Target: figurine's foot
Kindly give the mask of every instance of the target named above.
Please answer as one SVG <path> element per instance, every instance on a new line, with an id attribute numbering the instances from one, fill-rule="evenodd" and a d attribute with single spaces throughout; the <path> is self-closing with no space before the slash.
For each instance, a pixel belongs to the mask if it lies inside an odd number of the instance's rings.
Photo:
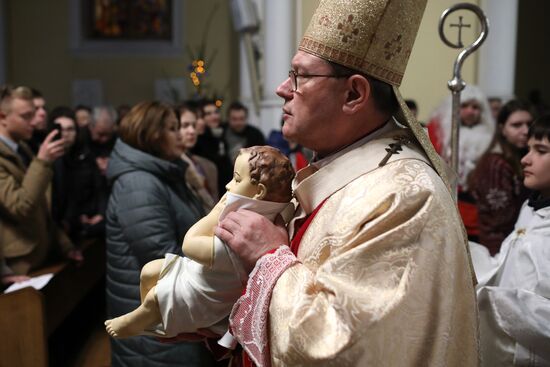
<path id="1" fill-rule="evenodd" d="M 106 330 L 111 337 L 116 338 L 125 338 L 138 335 L 144 330 L 140 325 L 136 325 L 135 320 L 127 315 L 124 315 L 119 317 L 105 321 Z"/>

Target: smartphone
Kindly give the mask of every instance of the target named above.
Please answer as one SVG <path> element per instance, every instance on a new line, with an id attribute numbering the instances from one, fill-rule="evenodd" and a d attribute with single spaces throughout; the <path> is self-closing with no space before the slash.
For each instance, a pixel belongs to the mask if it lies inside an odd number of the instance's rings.
<path id="1" fill-rule="evenodd" d="M 61 139 L 62 132 L 62 128 L 61 124 L 57 123 L 54 123 L 51 131 L 56 130 L 59 132 L 53 137 L 52 141 L 58 140 Z"/>

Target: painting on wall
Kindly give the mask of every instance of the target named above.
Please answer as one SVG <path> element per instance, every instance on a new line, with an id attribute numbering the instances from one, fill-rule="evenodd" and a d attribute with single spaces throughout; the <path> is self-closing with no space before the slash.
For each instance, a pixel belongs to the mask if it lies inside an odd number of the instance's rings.
<path id="1" fill-rule="evenodd" d="M 83 13 L 82 16 L 85 23 L 85 38 L 93 40 L 171 40 L 173 29 L 172 25 L 173 1 L 168 0 L 86 0 L 87 5 L 82 9 Z"/>
<path id="2" fill-rule="evenodd" d="M 81 0 L 70 2 L 71 10 L 71 49 L 78 54 L 100 53 L 105 54 L 140 54 L 164 56 L 180 53 L 182 49 L 181 25 L 183 18 L 181 0 Z"/>

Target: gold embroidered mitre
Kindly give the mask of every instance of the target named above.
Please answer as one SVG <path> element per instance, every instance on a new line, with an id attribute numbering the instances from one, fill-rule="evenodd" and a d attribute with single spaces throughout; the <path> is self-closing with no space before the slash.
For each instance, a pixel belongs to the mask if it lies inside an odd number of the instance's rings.
<path id="1" fill-rule="evenodd" d="M 401 83 L 423 14 L 427 0 L 321 0 L 320 4 L 312 18 L 299 47 L 300 50 L 364 73 L 392 85 L 394 93 L 399 104 L 399 110 L 395 117 L 401 123 L 410 127 L 436 170 L 448 186 L 447 176 L 441 159 L 434 149 L 425 131 L 410 112 L 397 88 Z"/>
<path id="2" fill-rule="evenodd" d="M 402 80 L 426 4 L 426 0 L 322 0 L 311 21 L 300 44 L 300 50 L 316 55 L 320 57 L 365 73 L 392 85 L 399 86 Z"/>

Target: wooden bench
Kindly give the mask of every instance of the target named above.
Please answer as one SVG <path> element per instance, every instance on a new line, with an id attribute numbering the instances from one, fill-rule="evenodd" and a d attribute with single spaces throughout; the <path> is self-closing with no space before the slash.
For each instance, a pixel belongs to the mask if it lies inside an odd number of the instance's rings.
<path id="1" fill-rule="evenodd" d="M 0 332 L 2 336 L 0 344 L 0 366 L 37 367 L 48 367 L 48 339 L 89 292 L 104 277 L 106 264 L 105 255 L 105 245 L 102 241 L 86 242 L 82 247 L 84 262 L 79 265 L 69 262 L 62 262 L 44 268 L 32 273 L 31 277 L 48 273 L 54 273 L 54 277 L 50 281 L 42 290 L 38 291 L 33 288 L 26 288 L 10 293 L 0 295 Z"/>

